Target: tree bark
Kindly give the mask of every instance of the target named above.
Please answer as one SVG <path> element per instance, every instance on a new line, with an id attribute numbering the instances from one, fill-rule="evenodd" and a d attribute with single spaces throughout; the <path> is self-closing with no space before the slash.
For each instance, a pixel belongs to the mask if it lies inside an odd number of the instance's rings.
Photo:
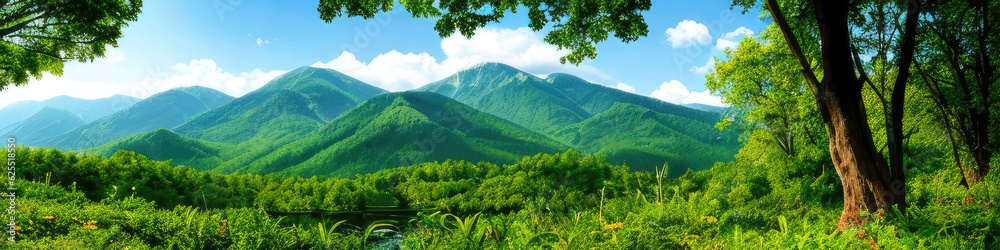
<path id="1" fill-rule="evenodd" d="M 766 0 L 767 7 L 786 40 L 790 49 L 801 65 L 807 83 L 813 91 L 816 98 L 818 108 L 826 125 L 831 157 L 843 185 L 844 199 L 844 208 L 838 226 L 839 230 L 859 225 L 867 219 L 861 216 L 861 211 L 875 213 L 880 209 L 894 206 L 905 197 L 905 174 L 900 170 L 897 177 L 890 174 L 888 164 L 874 145 L 862 96 L 863 83 L 856 75 L 848 21 L 849 5 L 841 1 L 815 0 L 814 4 L 821 45 L 821 52 L 824 72 L 822 81 L 817 80 L 789 25 L 782 14 L 776 0 Z"/>
<path id="2" fill-rule="evenodd" d="M 856 76 L 852 54 L 848 18 L 849 6 L 839 1 L 816 0 L 815 9 L 822 47 L 824 76 L 818 87 L 817 101 L 824 120 L 827 125 L 831 157 L 843 185 L 844 199 L 844 208 L 837 229 L 843 229 L 863 223 L 866 219 L 860 215 L 861 211 L 875 212 L 879 209 L 895 205 L 905 193 L 902 188 L 906 183 L 893 181 L 887 163 L 874 145 L 861 93 L 863 84 Z"/>
<path id="3" fill-rule="evenodd" d="M 914 57 L 914 52 L 916 44 L 915 38 L 919 15 L 921 7 L 917 1 L 911 0 L 908 6 L 901 44 L 896 68 L 898 72 L 891 95 L 891 123 L 887 132 L 891 133 L 889 144 L 890 152 L 890 169 L 893 192 L 898 192 L 896 199 L 897 208 L 902 212 L 906 209 L 907 205 L 905 197 L 906 190 L 905 179 L 905 167 L 903 147 L 903 130 L 904 104 L 907 82 L 910 75 L 910 67 Z M 897 185 L 902 190 L 895 190 Z"/>

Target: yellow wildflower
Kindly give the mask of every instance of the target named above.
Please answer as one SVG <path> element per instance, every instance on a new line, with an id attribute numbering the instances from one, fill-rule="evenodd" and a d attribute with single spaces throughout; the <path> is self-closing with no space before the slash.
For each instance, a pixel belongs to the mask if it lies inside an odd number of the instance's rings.
<path id="1" fill-rule="evenodd" d="M 41 217 L 46 220 L 50 220 L 54 219 L 54 216 L 43 216 L 45 217 Z"/>
<path id="2" fill-rule="evenodd" d="M 718 221 L 719 220 L 715 217 L 711 216 L 702 216 L 700 219 L 700 220 L 705 221 L 709 223 L 713 223 Z"/>
<path id="3" fill-rule="evenodd" d="M 623 223 L 619 222 L 620 223 L 615 223 L 607 225 L 604 226 L 604 229 L 607 230 L 614 230 L 619 229 L 623 227 Z"/>
<path id="4" fill-rule="evenodd" d="M 82 227 L 85 230 L 93 230 L 97 229 L 96 225 L 96 221 L 92 220 L 88 222 L 83 224 Z"/>

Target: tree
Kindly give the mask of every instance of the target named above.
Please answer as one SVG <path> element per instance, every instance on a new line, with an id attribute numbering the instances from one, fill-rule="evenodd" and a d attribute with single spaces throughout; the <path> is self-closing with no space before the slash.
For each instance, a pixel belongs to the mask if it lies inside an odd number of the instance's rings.
<path id="1" fill-rule="evenodd" d="M 796 157 L 803 146 L 816 147 L 825 142 L 821 140 L 823 130 L 816 107 L 810 104 L 815 102 L 811 93 L 805 89 L 804 79 L 798 72 L 797 62 L 787 52 L 787 47 L 781 37 L 782 35 L 775 25 L 770 25 L 760 35 L 761 41 L 751 38 L 745 38 L 738 46 L 736 50 L 727 50 L 725 59 L 719 60 L 706 76 L 706 87 L 728 104 L 726 118 L 716 126 L 738 126 L 750 140 L 766 140 L 766 145 L 775 145 L 784 153 L 785 157 Z M 818 45 L 808 49 L 809 53 L 818 54 Z M 762 130 L 766 135 L 756 137 L 752 136 Z"/>
<path id="2" fill-rule="evenodd" d="M 915 86 L 926 88 L 941 114 L 939 120 L 947 132 L 956 164 L 961 170 L 964 184 L 967 174 L 969 182 L 975 182 L 988 174 L 993 156 L 999 145 L 997 135 L 990 132 L 995 131 L 1000 117 L 993 113 L 999 108 L 998 98 L 1000 75 L 997 65 L 1000 57 L 996 51 L 1000 26 L 1000 5 L 995 1 L 941 1 L 927 6 L 927 19 L 922 21 L 921 39 L 925 41 L 923 46 L 918 47 L 916 71 L 921 83 Z M 962 160 L 967 153 L 972 159 L 972 168 L 966 171 Z"/>
<path id="3" fill-rule="evenodd" d="M 117 47 L 117 41 L 122 35 L 122 28 L 137 19 L 142 4 L 142 0 L 0 0 L 0 91 L 11 85 L 18 86 L 28 83 L 30 77 L 40 79 L 43 73 L 47 72 L 57 76 L 62 74 L 63 63 L 70 60 L 85 62 L 104 56 L 107 45 Z"/>
<path id="4" fill-rule="evenodd" d="M 776 0 L 766 0 L 763 5 L 783 34 L 790 51 L 799 62 L 803 74 L 816 99 L 816 104 L 827 127 L 831 157 L 843 185 L 844 207 L 838 228 L 842 229 L 862 223 L 865 219 L 859 214 L 863 209 L 873 213 L 881 209 L 896 206 L 901 210 L 906 208 L 905 172 L 903 167 L 902 142 L 902 122 L 906 83 L 908 79 L 914 50 L 917 22 L 921 4 L 913 0 L 908 4 L 895 3 L 897 7 L 907 7 L 905 22 L 901 29 L 896 58 L 898 72 L 893 83 L 891 101 L 891 119 L 889 147 L 894 149 L 890 153 L 891 168 L 874 144 L 862 96 L 864 80 L 857 75 L 865 70 L 859 66 L 859 59 L 854 57 L 853 33 L 850 29 L 864 22 L 860 6 L 873 3 L 858 1 L 845 2 L 820 0 L 785 2 L 785 6 L 779 5 Z M 800 45 L 796 30 L 800 33 L 812 32 L 818 34 L 821 45 L 822 79 L 818 78 L 811 62 Z M 793 16 L 802 19 L 806 18 L 815 20 L 815 26 L 809 25 L 793 27 L 784 16 L 783 9 L 793 9 Z M 753 7 L 756 1 L 737 0 L 733 3 L 748 8 Z"/>
<path id="5" fill-rule="evenodd" d="M 497 22 L 509 12 L 514 13 L 522 6 L 528 9 L 529 27 L 537 32 L 552 22 L 554 28 L 545 36 L 544 41 L 572 52 L 560 59 L 561 63 L 569 62 L 576 65 L 587 59 L 594 59 L 597 54 L 595 45 L 606 40 L 610 33 L 624 42 L 630 42 L 648 34 L 648 26 L 640 12 L 650 10 L 651 0 L 624 0 L 616 1 L 594 0 L 505 0 L 431 1 L 399 1 L 414 17 L 439 18 L 434 28 L 441 37 L 447 37 L 456 32 L 470 38 L 477 29 L 491 22 Z M 372 18 L 378 13 L 392 11 L 395 0 L 320 0 L 319 6 L 320 18 L 328 22 L 341 16 Z M 434 6 L 434 2 L 438 2 L 438 6 Z"/>

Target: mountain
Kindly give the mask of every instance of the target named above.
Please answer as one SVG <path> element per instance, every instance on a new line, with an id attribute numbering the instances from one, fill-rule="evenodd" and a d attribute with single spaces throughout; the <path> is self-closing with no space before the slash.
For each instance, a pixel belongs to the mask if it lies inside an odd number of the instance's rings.
<path id="1" fill-rule="evenodd" d="M 45 140 L 42 145 L 55 147 L 66 150 L 84 149 L 102 144 L 131 134 L 148 131 L 159 128 L 172 128 L 183 123 L 193 115 L 215 108 L 219 103 L 217 96 L 225 94 L 214 90 L 198 86 L 197 91 L 204 92 L 203 98 L 210 97 L 204 100 L 181 89 L 173 89 L 159 93 L 137 103 L 126 109 L 95 121 L 58 136 Z"/>
<path id="2" fill-rule="evenodd" d="M 418 90 L 442 94 L 480 110 L 507 120 L 540 133 L 564 144 L 587 153 L 603 153 L 609 162 L 616 164 L 627 163 L 635 169 L 644 169 L 667 162 L 681 174 L 688 168 L 697 170 L 709 168 L 717 161 L 729 161 L 738 148 L 734 132 L 717 131 L 713 125 L 721 118 L 720 114 L 690 108 L 592 83 L 572 75 L 557 73 L 542 79 L 500 63 L 484 63 L 459 72 L 440 81 L 428 84 Z"/>
<path id="3" fill-rule="evenodd" d="M 115 140 L 101 146 L 90 149 L 87 151 L 95 154 L 109 157 L 119 150 L 133 151 L 154 160 L 171 160 L 174 164 L 187 166 L 202 170 L 212 166 L 217 166 L 223 162 L 219 155 L 220 151 L 226 149 L 225 145 L 185 137 L 166 129 L 159 128 L 146 132 L 135 134 Z"/>
<path id="4" fill-rule="evenodd" d="M 65 133 L 85 124 L 85 122 L 76 114 L 64 110 L 47 107 L 45 107 L 28 118 L 0 130 L 0 136 L 9 137 L 15 137 L 19 143 L 30 145 L 39 140 Z"/>
<path id="5" fill-rule="evenodd" d="M 477 109 L 510 121 L 530 129 L 544 133 L 550 133 L 562 127 L 582 121 L 591 115 L 567 96 L 547 82 L 532 75 L 507 65 L 498 63 L 484 63 L 457 73 L 442 80 L 426 85 L 416 90 L 437 93 L 451 98 Z"/>
<path id="6" fill-rule="evenodd" d="M 196 98 L 207 107 L 214 108 L 221 106 L 235 99 L 235 98 L 219 91 L 209 88 L 201 86 L 197 86 L 181 87 L 175 89 L 183 92 L 195 97 Z"/>
<path id="7" fill-rule="evenodd" d="M 719 114 L 704 111 L 666 102 L 650 97 L 627 92 L 601 85 L 592 83 L 572 75 L 561 73 L 555 73 L 548 76 L 545 80 L 589 113 L 595 115 L 609 109 L 616 103 L 625 103 L 634 104 L 660 113 L 673 115 L 690 118 L 701 122 L 714 124 L 720 118 Z"/>
<path id="8" fill-rule="evenodd" d="M 582 122 L 564 128 L 555 133 L 559 140 L 567 143 L 584 152 L 602 153 L 610 164 L 628 164 L 634 170 L 649 170 L 667 163 L 673 176 L 681 175 L 688 169 L 704 169 L 711 166 L 718 161 L 730 161 L 740 147 L 734 133 L 724 133 L 716 130 L 712 124 L 703 123 L 693 119 L 670 114 L 661 113 L 638 105 L 627 103 L 614 103 L 612 107 Z"/>
<path id="9" fill-rule="evenodd" d="M 695 109 L 721 114 L 725 112 L 726 108 L 722 107 L 704 104 L 696 103 L 692 103 L 688 104 L 683 104 L 683 106 Z"/>
<path id="10" fill-rule="evenodd" d="M 76 115 L 85 122 L 90 122 L 127 108 L 140 101 L 142 99 L 121 95 L 115 95 L 110 97 L 92 100 L 78 98 L 66 96 L 58 96 L 42 101 L 22 101 L 11 103 L 0 110 L 0 125 L 0 129 L 23 120 L 33 115 L 46 107 L 64 110 Z"/>
<path id="11" fill-rule="evenodd" d="M 523 156 L 543 152 L 558 152 L 566 150 L 566 146 L 515 124 L 477 110 L 439 94 L 424 92 L 402 92 L 378 95 L 364 102 L 302 139 L 288 144 L 253 162 L 244 169 L 221 169 L 222 172 L 243 172 L 266 173 L 276 172 L 304 176 L 320 175 L 335 176 L 351 176 L 355 174 L 373 172 L 383 168 L 390 168 L 431 161 L 442 161 L 449 159 L 472 161 L 488 161 L 496 163 L 512 163 Z"/>
<path id="12" fill-rule="evenodd" d="M 178 133 L 191 137 L 211 141 L 235 144 L 244 143 L 256 137 L 274 138 L 279 137 L 287 137 L 288 133 L 297 134 L 304 134 L 332 120 L 342 113 L 363 101 L 385 91 L 333 70 L 316 68 L 306 66 L 296 69 L 278 77 L 262 87 L 215 109 L 200 115 L 174 129 Z M 261 140 L 263 142 L 276 143 L 272 140 Z"/>

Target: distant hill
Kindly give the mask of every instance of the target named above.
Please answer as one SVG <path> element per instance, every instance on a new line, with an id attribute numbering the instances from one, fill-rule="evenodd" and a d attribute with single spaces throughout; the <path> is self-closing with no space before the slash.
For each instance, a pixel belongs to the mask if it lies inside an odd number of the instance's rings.
<path id="1" fill-rule="evenodd" d="M 172 128 L 183 123 L 196 114 L 215 108 L 219 104 L 218 97 L 223 93 L 207 88 L 199 87 L 197 91 L 204 92 L 200 96 L 208 99 L 204 102 L 200 98 L 190 94 L 186 91 L 179 89 L 173 89 L 156 94 L 126 109 L 95 121 L 58 136 L 50 138 L 42 142 L 42 145 L 54 147 L 66 150 L 75 150 L 93 147 L 132 134 L 160 128 Z"/>
<path id="2" fill-rule="evenodd" d="M 209 88 L 201 86 L 191 86 L 187 87 L 181 87 L 175 89 L 183 92 L 195 97 L 196 98 L 207 107 L 212 108 L 219 107 L 234 100 L 235 98 L 219 91 Z"/>
<path id="3" fill-rule="evenodd" d="M 633 170 L 651 170 L 668 162 L 672 175 L 676 176 L 682 174 L 688 169 L 700 170 L 711 166 L 718 161 L 729 161 L 737 151 L 739 146 L 734 133 L 722 133 L 714 128 L 712 124 L 703 123 L 693 119 L 669 114 L 660 113 L 634 104 L 624 103 L 615 103 L 611 108 L 584 121 L 564 128 L 555 134 L 559 140 L 575 146 L 578 150 L 603 154 L 609 163 L 629 165 Z"/>
<path id="4" fill-rule="evenodd" d="M 422 92 L 403 92 L 379 95 L 368 100 L 303 139 L 293 142 L 250 164 L 246 170 L 227 169 L 222 172 L 236 171 L 262 173 L 279 172 L 303 176 L 321 175 L 344 176 L 373 172 L 383 168 L 390 168 L 431 161 L 443 161 L 448 159 L 502 163 L 511 163 L 523 156 L 539 152 L 559 152 L 568 148 L 544 136 L 512 123 L 482 112 L 438 94 Z"/>
<path id="5" fill-rule="evenodd" d="M 185 159 L 186 165 L 200 169 L 242 169 L 252 162 L 291 142 L 303 138 L 347 110 L 361 102 L 385 91 L 332 70 L 307 67 L 301 67 L 276 78 L 261 88 L 234 99 L 214 109 L 194 115 L 185 122 L 173 128 L 171 133 L 159 132 L 156 136 L 169 137 L 173 141 L 198 142 L 194 143 L 176 143 L 176 145 L 203 145 L 217 150 L 174 149 L 174 144 L 155 144 L 141 143 L 157 137 L 143 136 L 130 140 L 134 143 L 108 143 L 99 148 L 99 152 L 110 153 L 119 149 L 132 150 L 195 152 L 181 155 L 194 157 Z M 166 160 L 171 158 L 157 158 L 165 155 L 153 155 L 151 159 Z M 177 90 L 193 92 L 183 88 Z"/>
<path id="6" fill-rule="evenodd" d="M 691 103 L 689 104 L 684 104 L 684 106 L 695 109 L 721 114 L 725 112 L 726 108 L 724 107 L 714 106 L 705 104 L 695 103 Z"/>
<path id="7" fill-rule="evenodd" d="M 217 166 L 224 161 L 218 156 L 220 152 L 228 146 L 185 137 L 169 130 L 160 128 L 146 132 L 135 134 L 115 140 L 104 145 L 90 149 L 88 151 L 102 156 L 109 157 L 119 150 L 127 150 L 142 154 L 151 159 L 158 160 L 171 160 L 174 164 L 194 167 L 204 171 L 211 166 Z"/>
<path id="8" fill-rule="evenodd" d="M 63 110 L 74 114 L 85 122 L 91 122 L 116 112 L 130 107 L 142 99 L 121 95 L 115 95 L 110 97 L 92 100 L 78 98 L 66 96 L 58 96 L 42 101 L 22 101 L 11 103 L 0 110 L 0 128 L 4 128 L 27 118 L 47 107 Z"/>
<path id="9" fill-rule="evenodd" d="M 562 127 L 579 122 L 591 116 L 590 114 L 564 94 L 550 84 L 532 75 L 507 65 L 498 63 L 485 63 L 459 72 L 442 80 L 424 86 L 416 90 L 436 93 L 449 97 L 479 110 L 492 114 L 530 129 L 544 133 L 550 133 Z"/>
<path id="10" fill-rule="evenodd" d="M 19 143 L 29 145 L 36 143 L 40 140 L 65 133 L 85 124 L 85 122 L 76 114 L 63 110 L 49 107 L 45 107 L 30 117 L 0 130 L 0 136 L 9 137 L 15 137 Z"/>
<path id="11" fill-rule="evenodd" d="M 627 92 L 601 85 L 592 83 L 572 75 L 560 73 L 555 73 L 548 76 L 545 80 L 577 104 L 583 109 L 593 115 L 606 111 L 616 103 L 625 103 L 634 104 L 664 114 L 669 114 L 692 119 L 700 122 L 713 124 L 720 118 L 719 114 L 704 111 L 666 102 L 650 97 Z"/>
<path id="12" fill-rule="evenodd" d="M 500 63 L 485 63 L 459 72 L 440 81 L 429 84 L 417 90 L 439 93 L 478 109 L 536 131 L 564 144 L 588 153 L 604 153 L 608 161 L 614 164 L 626 163 L 636 169 L 645 169 L 668 162 L 681 173 L 688 168 L 699 170 L 711 167 L 715 161 L 728 161 L 739 147 L 734 132 L 725 132 L 714 129 L 714 124 L 721 118 L 720 114 L 686 107 L 592 83 L 572 75 L 557 73 L 542 79 Z"/>
<path id="13" fill-rule="evenodd" d="M 308 67 L 301 67 L 276 78 L 264 86 L 211 111 L 203 113 L 173 130 L 184 135 L 210 141 L 239 144 L 264 135 L 268 138 L 285 137 L 287 133 L 304 134 L 331 120 L 361 102 L 385 91 L 333 70 Z M 272 139 L 267 143 L 275 143 Z"/>

